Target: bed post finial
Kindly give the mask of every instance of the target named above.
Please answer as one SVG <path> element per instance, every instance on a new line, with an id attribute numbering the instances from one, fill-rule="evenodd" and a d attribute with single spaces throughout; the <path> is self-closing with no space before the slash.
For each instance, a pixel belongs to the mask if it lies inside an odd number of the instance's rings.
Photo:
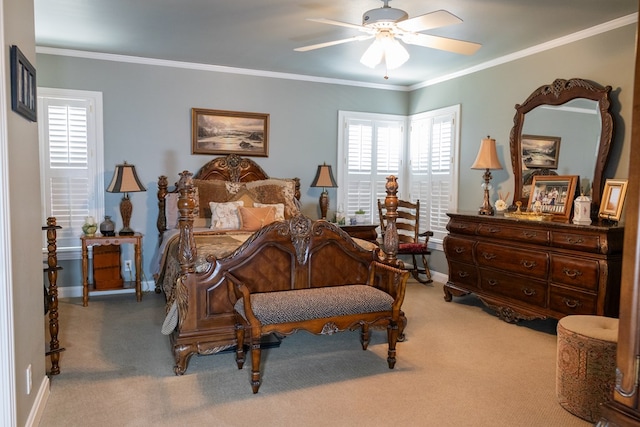
<path id="1" fill-rule="evenodd" d="M 178 258 L 182 275 L 183 274 L 194 272 L 196 253 L 195 239 L 193 233 L 194 210 L 196 205 L 194 197 L 194 192 L 192 176 L 193 174 L 186 170 L 179 174 L 180 178 L 178 182 L 179 197 L 178 202 L 179 219 L 178 223 L 180 234 L 178 253 Z"/>
<path id="2" fill-rule="evenodd" d="M 398 204 L 397 192 L 398 188 L 397 180 L 396 176 L 391 175 L 387 177 L 387 182 L 385 186 L 387 195 L 385 199 L 386 215 L 386 227 L 384 235 L 385 261 L 392 265 L 398 265 L 400 261 L 397 258 L 397 254 L 399 241 L 396 223 L 398 216 L 397 210 Z"/>

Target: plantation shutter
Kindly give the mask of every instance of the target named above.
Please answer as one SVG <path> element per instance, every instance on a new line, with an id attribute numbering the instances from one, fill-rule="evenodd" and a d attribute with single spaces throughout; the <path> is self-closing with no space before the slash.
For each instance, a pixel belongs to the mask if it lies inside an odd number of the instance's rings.
<path id="1" fill-rule="evenodd" d="M 81 230 L 86 216 L 92 216 L 100 223 L 103 202 L 96 200 L 96 194 L 103 198 L 102 179 L 98 179 L 98 171 L 102 176 L 102 165 L 98 166 L 97 145 L 95 129 L 95 111 L 93 99 L 75 99 L 46 96 L 46 91 L 39 90 L 39 116 L 40 122 L 43 225 L 48 217 L 55 217 L 57 224 L 62 227 L 57 233 L 57 243 L 58 251 L 79 250 Z"/>
<path id="2" fill-rule="evenodd" d="M 381 117 L 361 119 L 354 114 L 344 118 L 344 136 L 346 172 L 343 176 L 345 190 L 342 190 L 340 200 L 346 202 L 342 206 L 347 216 L 353 216 L 356 210 L 361 209 L 365 211 L 367 223 L 378 223 L 377 204 L 377 199 L 383 199 L 386 195 L 385 187 L 387 175 L 399 175 L 402 161 L 403 145 L 403 131 L 404 119 L 389 119 Z M 367 117 L 375 116 L 367 113 Z"/>

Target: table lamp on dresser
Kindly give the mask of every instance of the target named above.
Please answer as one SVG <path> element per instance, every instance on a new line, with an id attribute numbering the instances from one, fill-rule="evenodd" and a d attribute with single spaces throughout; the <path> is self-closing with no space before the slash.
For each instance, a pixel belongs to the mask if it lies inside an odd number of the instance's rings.
<path id="1" fill-rule="evenodd" d="M 490 170 L 493 169 L 502 169 L 502 166 L 498 158 L 496 148 L 496 140 L 487 136 L 487 138 L 481 140 L 481 145 L 476 159 L 470 169 L 485 169 L 485 173 L 483 174 L 484 182 L 482 185 L 484 190 L 484 195 L 483 204 L 478 213 L 481 215 L 494 215 L 494 209 L 490 203 L 489 192 L 491 188 L 490 181 L 492 177 Z"/>
<path id="2" fill-rule="evenodd" d="M 116 193 L 125 193 L 120 204 L 120 211 L 123 222 L 123 227 L 118 234 L 124 236 L 134 235 L 134 231 L 129 227 L 132 211 L 132 204 L 127 193 L 134 192 L 142 192 L 147 190 L 139 179 L 134 165 L 125 162 L 116 166 L 112 180 L 106 190 L 107 192 Z"/>

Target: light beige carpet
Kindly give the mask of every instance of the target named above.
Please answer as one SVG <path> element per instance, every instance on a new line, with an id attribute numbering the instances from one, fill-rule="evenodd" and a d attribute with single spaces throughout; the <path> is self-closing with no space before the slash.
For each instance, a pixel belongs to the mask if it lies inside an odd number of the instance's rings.
<path id="1" fill-rule="evenodd" d="M 375 330 L 369 350 L 362 352 L 357 331 L 329 336 L 314 336 L 302 331 L 284 339 L 280 347 L 263 352 L 263 383 L 258 394 L 253 396 L 249 382 L 250 365 L 238 371 L 232 353 L 193 357 L 184 376 L 175 376 L 168 338 L 160 334 L 163 315 L 163 296 L 146 293 L 139 304 L 132 295 L 92 297 L 88 307 L 82 307 L 80 298 L 60 302 L 60 342 L 66 350 L 61 357 L 61 374 L 52 378 L 50 395 L 41 426 L 369 426 L 586 426 L 590 424 L 572 415 L 558 405 L 555 394 L 556 322 L 552 320 L 507 324 L 486 310 L 475 297 L 456 298 L 451 304 L 443 300 L 442 285 L 426 286 L 410 281 L 403 309 L 408 317 L 407 340 L 399 344 L 396 368 L 389 371 L 386 361 L 385 332 Z"/>

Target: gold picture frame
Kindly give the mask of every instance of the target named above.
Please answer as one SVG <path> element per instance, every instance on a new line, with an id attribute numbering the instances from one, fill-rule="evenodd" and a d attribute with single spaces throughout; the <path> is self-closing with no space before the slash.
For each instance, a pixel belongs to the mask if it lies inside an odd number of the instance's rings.
<path id="1" fill-rule="evenodd" d="M 626 195 L 628 180 L 626 179 L 606 179 L 602 199 L 598 215 L 601 218 L 617 222 L 621 218 L 623 206 Z"/>
<path id="2" fill-rule="evenodd" d="M 192 108 L 192 154 L 205 154 L 209 155 L 230 154 L 236 154 L 242 156 L 268 157 L 269 121 L 269 114 Z"/>
<path id="3" fill-rule="evenodd" d="M 568 175 L 564 176 L 558 175 L 546 175 L 542 176 L 534 176 L 532 182 L 531 191 L 527 208 L 531 211 L 555 215 L 553 221 L 569 221 L 579 177 L 576 175 Z"/>

